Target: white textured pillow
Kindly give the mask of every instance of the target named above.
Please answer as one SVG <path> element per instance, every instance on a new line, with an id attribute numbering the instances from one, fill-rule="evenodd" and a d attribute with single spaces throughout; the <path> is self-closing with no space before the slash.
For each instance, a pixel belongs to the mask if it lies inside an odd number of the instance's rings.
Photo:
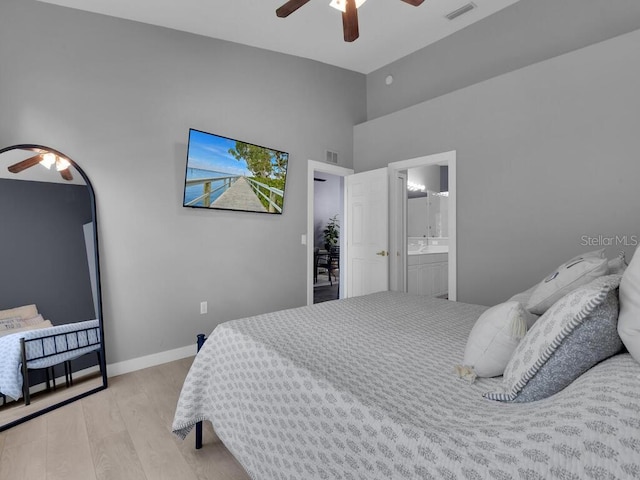
<path id="1" fill-rule="evenodd" d="M 617 257 L 613 259 L 608 261 L 608 274 L 616 274 L 623 275 L 627 268 L 627 265 L 624 252 L 620 252 Z"/>
<path id="2" fill-rule="evenodd" d="M 608 271 L 608 263 L 606 258 L 602 258 L 598 256 L 592 256 L 595 252 L 591 252 L 585 256 L 578 256 L 563 264 L 552 274 L 543 280 L 535 289 L 528 302 L 526 307 L 529 311 L 538 315 L 544 314 L 554 303 L 567 294 L 579 287 L 587 284 L 599 277 L 606 275 Z"/>
<path id="3" fill-rule="evenodd" d="M 469 336 L 465 350 L 463 365 L 470 367 L 478 377 L 492 377 L 502 375 L 516 347 L 526 333 L 529 322 L 533 324 L 531 313 L 527 312 L 522 303 L 510 301 L 495 306 L 485 311 L 477 320 Z"/>
<path id="4" fill-rule="evenodd" d="M 576 260 L 583 258 L 606 258 L 605 249 L 604 248 L 597 250 L 579 254 L 568 261 L 565 263 L 569 263 Z"/>
<path id="5" fill-rule="evenodd" d="M 623 274 L 619 290 L 620 306 L 620 310 L 618 322 L 618 333 L 628 351 L 635 360 L 640 363 L 640 254 L 637 249 L 629 265 Z"/>
<path id="6" fill-rule="evenodd" d="M 507 300 L 509 302 L 514 301 L 524 304 L 522 305 L 527 305 L 528 302 L 533 292 L 537 287 L 537 285 L 534 285 L 534 286 L 522 292 L 516 294 L 511 297 Z"/>

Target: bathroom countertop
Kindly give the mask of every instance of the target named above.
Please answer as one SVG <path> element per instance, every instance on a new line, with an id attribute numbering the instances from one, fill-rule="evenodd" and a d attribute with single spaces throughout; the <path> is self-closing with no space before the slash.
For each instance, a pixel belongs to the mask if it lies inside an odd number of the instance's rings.
<path id="1" fill-rule="evenodd" d="M 416 255 L 435 254 L 448 253 L 449 249 L 447 245 L 430 245 L 428 246 L 424 246 L 419 249 L 421 250 L 408 251 L 408 255 L 413 256 L 411 255 Z"/>

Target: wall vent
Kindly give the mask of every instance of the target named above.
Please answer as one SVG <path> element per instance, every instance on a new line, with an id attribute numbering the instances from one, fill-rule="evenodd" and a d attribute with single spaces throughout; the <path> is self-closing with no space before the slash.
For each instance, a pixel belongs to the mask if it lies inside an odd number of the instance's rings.
<path id="1" fill-rule="evenodd" d="M 445 15 L 446 18 L 451 21 L 472 10 L 478 7 L 477 6 L 477 5 L 472 2 L 469 3 Z"/>
<path id="2" fill-rule="evenodd" d="M 326 150 L 326 161 L 327 163 L 338 164 L 338 154 L 339 153 L 328 150 Z"/>

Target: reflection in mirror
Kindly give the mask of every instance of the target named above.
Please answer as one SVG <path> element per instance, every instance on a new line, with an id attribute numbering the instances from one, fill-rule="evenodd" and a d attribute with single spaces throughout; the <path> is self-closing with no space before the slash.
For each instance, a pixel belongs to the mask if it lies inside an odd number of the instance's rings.
<path id="1" fill-rule="evenodd" d="M 0 290 L 0 431 L 106 387 L 107 383 L 103 343 L 95 199 L 90 182 L 80 167 L 61 153 L 49 148 L 33 145 L 19 145 L 0 150 L 0 220 L 2 227 L 0 238 L 0 268 L 2 275 Z"/>
<path id="2" fill-rule="evenodd" d="M 408 213 L 408 237 L 434 238 L 446 240 L 448 236 L 449 200 L 448 169 L 448 165 L 428 165 L 407 169 Z"/>

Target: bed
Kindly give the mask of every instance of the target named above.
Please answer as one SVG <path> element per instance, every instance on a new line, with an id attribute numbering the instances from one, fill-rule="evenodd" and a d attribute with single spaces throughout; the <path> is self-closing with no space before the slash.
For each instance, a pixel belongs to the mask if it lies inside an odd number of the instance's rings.
<path id="1" fill-rule="evenodd" d="M 8 334 L 0 337 L 0 391 L 3 396 L 10 397 L 16 400 L 23 397 L 26 406 L 30 403 L 29 380 L 29 371 L 37 369 L 47 369 L 47 383 L 49 383 L 49 370 L 61 363 L 64 367 L 68 386 L 72 381 L 72 374 L 69 362 L 84 355 L 94 352 L 99 356 L 101 351 L 101 343 L 99 322 L 97 319 Z M 102 364 L 98 356 L 98 365 Z"/>
<path id="2" fill-rule="evenodd" d="M 194 360 L 182 390 L 173 422 L 173 432 L 183 439 L 198 421 L 210 421 L 218 436 L 253 479 L 487 479 L 613 479 L 640 478 L 640 365 L 627 353 L 620 353 L 596 365 L 560 392 L 544 400 L 527 403 L 506 403 L 489 400 L 482 395 L 499 388 L 502 378 L 482 378 L 471 384 L 454 374 L 454 365 L 460 363 L 471 328 L 487 307 L 395 292 L 382 292 L 366 296 L 335 301 L 223 323 L 214 330 Z"/>

